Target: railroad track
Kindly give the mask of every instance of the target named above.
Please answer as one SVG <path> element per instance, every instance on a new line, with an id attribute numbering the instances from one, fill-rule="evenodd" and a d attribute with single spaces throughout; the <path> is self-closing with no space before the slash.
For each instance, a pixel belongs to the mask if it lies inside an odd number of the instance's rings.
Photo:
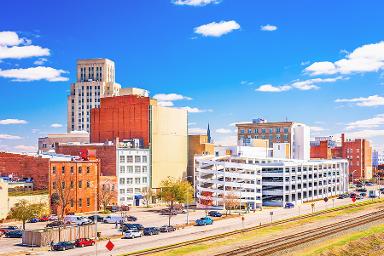
<path id="1" fill-rule="evenodd" d="M 155 253 L 167 251 L 180 248 L 185 246 L 192 245 L 199 243 L 217 240 L 223 238 L 233 235 L 241 234 L 242 233 L 256 230 L 271 226 L 283 224 L 295 221 L 325 214 L 340 211 L 346 209 L 354 208 L 358 208 L 362 206 L 372 204 L 369 202 L 365 203 L 361 203 L 356 205 L 355 204 L 351 204 L 345 207 L 339 208 L 334 208 L 313 213 L 301 215 L 296 217 L 291 218 L 277 221 L 257 226 L 241 229 L 220 234 L 216 235 L 209 236 L 198 239 L 182 242 L 178 243 L 150 249 L 144 251 L 134 252 L 123 254 L 129 256 L 138 256 L 151 255 Z"/>
<path id="2" fill-rule="evenodd" d="M 282 237 L 275 239 L 246 246 L 238 248 L 237 249 L 214 255 L 217 256 L 234 256 L 232 255 L 241 256 L 264 256 L 271 255 L 296 246 L 325 237 L 346 230 L 372 222 L 384 217 L 384 210 L 380 210 L 375 212 L 360 216 L 356 219 L 350 219 L 331 224 L 314 229 L 301 232 L 291 235 Z"/>

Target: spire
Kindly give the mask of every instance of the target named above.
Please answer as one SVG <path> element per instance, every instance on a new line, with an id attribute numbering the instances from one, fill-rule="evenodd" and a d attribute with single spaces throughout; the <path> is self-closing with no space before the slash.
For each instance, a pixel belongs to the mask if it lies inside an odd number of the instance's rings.
<path id="1" fill-rule="evenodd" d="M 208 122 L 207 135 L 208 143 L 211 143 L 211 135 L 209 123 Z"/>

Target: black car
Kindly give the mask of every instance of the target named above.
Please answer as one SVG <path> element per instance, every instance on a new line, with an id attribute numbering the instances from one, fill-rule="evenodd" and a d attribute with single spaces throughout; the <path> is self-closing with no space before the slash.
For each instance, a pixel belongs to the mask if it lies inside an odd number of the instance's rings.
<path id="1" fill-rule="evenodd" d="M 53 244 L 52 249 L 56 251 L 64 251 L 69 249 L 73 249 L 75 248 L 75 244 L 71 242 L 61 242 Z"/>
<path id="2" fill-rule="evenodd" d="M 145 230 L 143 231 L 144 235 L 148 236 L 157 235 L 161 232 L 160 231 L 157 227 L 148 227 L 143 229 Z"/>
<path id="3" fill-rule="evenodd" d="M 127 221 L 134 221 L 132 222 L 137 221 L 137 217 L 133 216 L 129 215 L 131 216 L 127 216 Z"/>
<path id="4" fill-rule="evenodd" d="M 22 238 L 22 236 L 23 232 L 20 230 L 14 230 L 10 231 L 9 230 L 6 234 L 5 232 L 5 237 L 10 238 Z"/>
<path id="5" fill-rule="evenodd" d="M 134 230 L 136 229 L 140 231 L 144 230 L 144 226 L 140 224 L 130 224 L 124 223 L 121 228 L 123 232 L 127 231 L 128 230 Z"/>
<path id="6" fill-rule="evenodd" d="M 46 227 L 51 228 L 55 227 L 59 227 L 64 226 L 64 222 L 62 221 L 54 221 L 52 222 L 47 224 Z"/>
<path id="7" fill-rule="evenodd" d="M 208 215 L 212 217 L 222 217 L 222 214 L 220 212 L 216 211 L 212 211 L 208 212 Z"/>
<path id="8" fill-rule="evenodd" d="M 160 232 L 172 232 L 176 230 L 177 229 L 173 226 L 163 225 L 165 226 L 160 227 Z"/>
<path id="9" fill-rule="evenodd" d="M 102 216 L 98 215 L 91 215 L 93 216 L 89 216 L 88 219 L 89 219 L 93 222 L 96 222 L 94 221 L 95 219 L 96 216 L 97 222 L 103 222 L 103 218 L 104 219 Z"/>

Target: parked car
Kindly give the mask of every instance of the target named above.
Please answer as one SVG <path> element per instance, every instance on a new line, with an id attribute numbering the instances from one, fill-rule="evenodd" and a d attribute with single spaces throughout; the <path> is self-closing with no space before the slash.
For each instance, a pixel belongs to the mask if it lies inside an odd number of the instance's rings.
<path id="1" fill-rule="evenodd" d="M 374 183 L 370 182 L 366 182 L 365 185 L 368 186 L 374 186 Z"/>
<path id="2" fill-rule="evenodd" d="M 213 223 L 213 219 L 209 217 L 204 217 L 202 218 L 201 218 L 195 221 L 197 226 L 199 226 L 212 225 Z"/>
<path id="3" fill-rule="evenodd" d="M 22 238 L 22 236 L 23 232 L 20 230 L 11 230 L 13 231 L 9 231 L 5 233 L 5 237 L 10 238 Z"/>
<path id="4" fill-rule="evenodd" d="M 350 198 L 353 198 L 357 196 L 357 194 L 353 192 L 353 193 L 350 194 Z"/>
<path id="5" fill-rule="evenodd" d="M 160 232 L 164 232 L 162 233 L 168 232 L 172 232 L 176 230 L 176 228 L 174 226 L 164 225 L 160 227 Z"/>
<path id="6" fill-rule="evenodd" d="M 172 210 L 168 208 L 164 209 L 163 208 L 160 212 L 161 215 L 177 215 L 178 213 L 178 211 L 174 209 Z"/>
<path id="7" fill-rule="evenodd" d="M 33 218 L 29 220 L 28 223 L 35 223 L 39 222 L 39 219 L 37 218 Z"/>
<path id="8" fill-rule="evenodd" d="M 69 249 L 73 249 L 75 248 L 75 244 L 71 242 L 65 241 L 66 242 L 61 242 L 53 244 L 52 249 L 56 251 L 64 251 Z"/>
<path id="9" fill-rule="evenodd" d="M 338 199 L 344 199 L 349 197 L 349 195 L 347 194 L 340 194 L 338 197 Z"/>
<path id="10" fill-rule="evenodd" d="M 46 222 L 50 220 L 50 217 L 46 216 L 41 216 L 43 217 L 39 218 L 39 222 Z"/>
<path id="11" fill-rule="evenodd" d="M 132 222 L 137 221 L 137 217 L 133 216 L 129 215 L 131 216 L 127 216 L 126 220 L 129 221 L 134 221 Z"/>
<path id="12" fill-rule="evenodd" d="M 294 208 L 294 204 L 290 202 L 289 202 L 285 204 L 284 208 L 289 209 Z"/>
<path id="13" fill-rule="evenodd" d="M 132 224 L 124 223 L 121 228 L 122 231 L 125 232 L 129 230 L 136 230 L 136 229 L 140 231 L 144 230 L 144 226 L 140 224 Z"/>
<path id="14" fill-rule="evenodd" d="M 359 196 L 366 197 L 367 195 L 367 193 L 363 192 L 359 194 L 361 195 Z"/>
<path id="15" fill-rule="evenodd" d="M 45 225 L 47 226 L 45 227 L 50 228 L 59 227 L 64 226 L 64 222 L 62 221 L 54 221 Z"/>
<path id="16" fill-rule="evenodd" d="M 89 216 L 88 219 L 89 219 L 93 222 L 96 222 L 93 220 L 97 219 L 97 222 L 103 222 L 104 221 L 104 217 L 103 217 L 99 215 L 91 215 L 93 216 Z"/>
<path id="17" fill-rule="evenodd" d="M 367 189 L 363 188 L 359 188 L 361 189 L 358 189 L 355 191 L 360 192 L 367 192 Z"/>
<path id="18" fill-rule="evenodd" d="M 117 206 L 107 206 L 106 209 L 107 210 L 111 212 L 117 212 L 122 210 L 121 207 Z"/>
<path id="19" fill-rule="evenodd" d="M 78 247 L 92 246 L 95 245 L 95 240 L 88 238 L 80 238 L 75 241 L 75 246 Z"/>
<path id="20" fill-rule="evenodd" d="M 208 214 L 209 216 L 214 217 L 222 217 L 222 214 L 220 212 L 216 211 L 209 211 Z"/>
<path id="21" fill-rule="evenodd" d="M 358 195 L 355 197 L 357 200 L 361 200 L 365 198 L 364 197 L 360 195 Z"/>
<path id="22" fill-rule="evenodd" d="M 6 233 L 4 231 L 0 231 L 0 237 L 1 237 Z"/>
<path id="23" fill-rule="evenodd" d="M 124 222 L 124 218 L 120 216 L 114 216 L 110 215 L 106 217 L 104 217 L 103 222 L 106 223 L 111 224 L 120 223 Z"/>
<path id="24" fill-rule="evenodd" d="M 378 190 L 373 190 L 369 191 L 369 198 L 375 198 L 379 197 L 379 195 L 380 191 Z"/>
<path id="25" fill-rule="evenodd" d="M 157 227 L 146 227 L 148 228 L 144 228 L 143 233 L 143 234 L 147 236 L 157 235 L 161 232 L 160 231 Z"/>
<path id="26" fill-rule="evenodd" d="M 4 234 L 10 231 L 20 230 L 19 229 L 17 226 L 8 226 L 6 227 L 0 227 L 0 232 L 3 232 Z"/>
<path id="27" fill-rule="evenodd" d="M 131 229 L 133 230 L 128 230 L 125 232 L 124 233 L 124 238 L 130 238 L 132 239 L 137 237 L 141 237 L 142 235 L 142 231 L 135 229 Z"/>
<path id="28" fill-rule="evenodd" d="M 83 225 L 92 223 L 92 221 L 87 218 L 83 216 L 69 215 L 68 215 L 64 217 L 64 221 L 66 224 L 70 224 Z"/>
<path id="29" fill-rule="evenodd" d="M 52 215 L 48 217 L 48 220 L 51 221 L 58 221 L 58 216 L 56 215 Z"/>

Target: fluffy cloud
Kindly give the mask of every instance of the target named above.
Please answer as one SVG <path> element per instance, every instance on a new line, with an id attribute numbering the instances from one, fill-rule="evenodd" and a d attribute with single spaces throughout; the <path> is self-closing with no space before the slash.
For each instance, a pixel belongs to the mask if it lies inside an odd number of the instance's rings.
<path id="1" fill-rule="evenodd" d="M 168 101 L 185 100 L 191 100 L 192 98 L 184 96 L 179 94 L 173 93 L 169 94 L 157 94 L 153 96 L 153 98 L 159 101 Z"/>
<path id="2" fill-rule="evenodd" d="M 63 127 L 63 125 L 59 123 L 54 123 L 49 126 L 52 128 L 59 128 Z"/>
<path id="3" fill-rule="evenodd" d="M 358 106 L 365 107 L 371 107 L 380 106 L 384 105 L 384 97 L 377 95 L 371 95 L 373 96 L 355 98 L 347 99 L 336 99 L 335 102 L 340 103 L 349 102 L 354 103 Z"/>
<path id="4" fill-rule="evenodd" d="M 3 70 L 0 69 L 0 77 L 9 78 L 13 79 L 11 81 L 25 82 L 27 81 L 46 80 L 50 82 L 67 81 L 68 81 L 68 78 L 62 76 L 62 74 L 69 73 L 66 71 L 57 69 L 50 67 L 45 67 L 39 66 L 37 67 L 15 69 Z"/>
<path id="5" fill-rule="evenodd" d="M 22 151 L 29 151 L 29 152 L 33 151 L 37 151 L 37 148 L 34 146 L 20 145 L 18 145 L 14 147 L 16 149 Z"/>
<path id="6" fill-rule="evenodd" d="M 218 128 L 220 129 L 216 129 L 215 132 L 221 134 L 229 134 L 233 132 L 232 130 L 223 128 Z"/>
<path id="7" fill-rule="evenodd" d="M 265 92 L 280 92 L 287 91 L 291 89 L 292 89 L 292 87 L 287 85 L 279 86 L 274 86 L 270 84 L 264 84 L 257 88 L 256 91 Z"/>
<path id="8" fill-rule="evenodd" d="M 180 5 L 195 6 L 204 6 L 210 4 L 217 4 L 221 1 L 217 0 L 173 0 L 175 1 L 171 1 L 176 5 Z"/>
<path id="9" fill-rule="evenodd" d="M 34 64 L 37 65 L 42 65 L 49 60 L 46 58 L 39 58 L 38 60 L 34 61 Z"/>
<path id="10" fill-rule="evenodd" d="M 321 75 L 338 74 L 336 73 L 342 74 L 359 73 L 372 72 L 379 71 L 384 69 L 384 41 L 377 43 L 364 45 L 357 48 L 350 53 L 347 54 L 345 58 L 339 60 L 334 62 L 328 61 L 316 62 L 306 68 L 305 71 L 312 75 Z"/>
<path id="11" fill-rule="evenodd" d="M 372 118 L 351 122 L 347 124 L 346 130 L 361 129 L 367 129 L 376 128 L 380 126 L 380 125 L 384 125 L 384 114 L 379 114 Z"/>
<path id="12" fill-rule="evenodd" d="M 32 57 L 49 56 L 51 51 L 49 49 L 34 45 L 30 45 L 31 41 L 27 39 L 23 38 L 19 38 L 18 34 L 14 32 L 10 31 L 4 31 L 0 33 L 0 59 L 19 59 Z"/>
<path id="13" fill-rule="evenodd" d="M 260 30 L 265 31 L 274 31 L 278 29 L 278 27 L 273 25 L 268 24 L 266 25 L 260 26 Z"/>
<path id="14" fill-rule="evenodd" d="M 160 106 L 166 107 L 170 107 L 174 106 L 173 102 L 171 101 L 159 101 L 158 104 Z"/>
<path id="15" fill-rule="evenodd" d="M 21 137 L 16 135 L 2 134 L 0 134 L 0 139 L 12 140 L 21 139 Z"/>
<path id="16" fill-rule="evenodd" d="M 213 22 L 196 27 L 194 30 L 195 33 L 202 35 L 206 37 L 210 36 L 213 37 L 219 37 L 223 35 L 231 32 L 235 30 L 240 29 L 240 26 L 236 21 L 232 20 L 231 21 L 227 21 Z"/>
<path id="17" fill-rule="evenodd" d="M 377 130 L 367 129 L 365 130 L 356 131 L 352 132 L 349 132 L 346 134 L 348 138 L 369 138 L 380 137 L 384 136 L 384 130 Z"/>
<path id="18" fill-rule="evenodd" d="M 310 128 L 311 132 L 318 133 L 322 132 L 328 130 L 324 128 L 323 127 L 315 126 L 310 126 Z"/>
<path id="19" fill-rule="evenodd" d="M 26 124 L 27 122 L 26 120 L 14 119 L 2 119 L 4 120 L 0 120 L 0 125 L 9 125 L 22 124 Z"/>
<path id="20" fill-rule="evenodd" d="M 188 134 L 206 134 L 207 132 L 207 130 L 202 128 L 189 128 L 188 130 Z"/>
<path id="21" fill-rule="evenodd" d="M 208 109 L 208 110 L 201 109 L 194 107 L 184 106 L 186 107 L 180 107 L 180 109 L 182 109 L 186 110 L 190 113 L 198 113 L 207 112 L 211 112 L 213 111 Z"/>

